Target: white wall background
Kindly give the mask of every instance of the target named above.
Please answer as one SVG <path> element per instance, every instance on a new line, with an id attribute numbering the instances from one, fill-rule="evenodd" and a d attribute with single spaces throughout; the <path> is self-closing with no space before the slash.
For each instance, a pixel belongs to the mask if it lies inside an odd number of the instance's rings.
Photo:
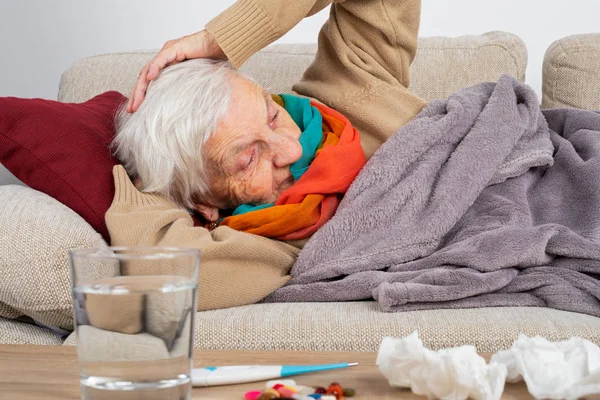
<path id="1" fill-rule="evenodd" d="M 0 96 L 56 98 L 60 74 L 72 63 L 79 58 L 100 53 L 159 48 L 167 40 L 200 30 L 214 16 L 231 4 L 233 0 L 207 1 L 203 0 L 0 0 Z M 570 34 L 600 31 L 600 0 L 423 0 L 421 36 L 477 34 L 492 30 L 504 30 L 518 34 L 528 44 L 529 54 L 528 82 L 540 93 L 542 60 L 546 48 L 555 40 Z M 327 17 L 327 10 L 304 21 L 279 42 L 315 42 L 320 27 Z"/>

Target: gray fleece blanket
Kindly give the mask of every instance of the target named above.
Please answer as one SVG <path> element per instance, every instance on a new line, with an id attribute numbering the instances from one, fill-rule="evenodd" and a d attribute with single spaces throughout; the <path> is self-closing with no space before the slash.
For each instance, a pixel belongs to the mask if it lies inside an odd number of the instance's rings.
<path id="1" fill-rule="evenodd" d="M 291 281 L 268 297 L 267 302 L 344 301 L 375 298 L 385 312 L 421 309 L 503 306 L 542 306 L 600 316 L 600 113 L 579 110 L 540 111 L 537 98 L 532 89 L 505 75 L 498 83 L 486 83 L 460 91 L 446 99 L 432 102 L 417 117 L 388 140 L 368 162 L 348 191 L 335 216 L 308 241 L 293 267 Z"/>

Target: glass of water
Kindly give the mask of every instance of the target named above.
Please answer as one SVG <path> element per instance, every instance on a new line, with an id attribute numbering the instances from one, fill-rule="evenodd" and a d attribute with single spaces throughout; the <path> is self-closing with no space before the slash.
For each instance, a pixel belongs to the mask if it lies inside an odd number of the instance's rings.
<path id="1" fill-rule="evenodd" d="M 144 399 L 178 400 L 191 398 L 191 377 L 194 321 L 197 302 L 197 292 L 200 256 L 198 250 L 170 248 L 115 247 L 70 251 L 70 258 L 75 324 L 77 335 L 82 399 L 113 399 L 117 400 Z"/>

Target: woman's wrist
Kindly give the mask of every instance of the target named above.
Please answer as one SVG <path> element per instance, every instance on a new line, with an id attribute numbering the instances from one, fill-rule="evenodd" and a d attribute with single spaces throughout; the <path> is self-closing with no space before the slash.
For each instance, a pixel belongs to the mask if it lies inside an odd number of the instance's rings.
<path id="1" fill-rule="evenodd" d="M 258 3 L 252 0 L 239 0 L 212 20 L 206 26 L 206 30 L 210 33 L 217 44 L 229 60 L 234 66 L 239 68 L 244 62 L 254 54 L 278 38 L 278 33 L 273 26 L 273 22 L 268 14 L 262 9 Z"/>
<path id="2" fill-rule="evenodd" d="M 214 36 L 210 32 L 205 29 L 197 33 L 202 44 L 204 48 L 205 57 L 210 58 L 222 60 L 226 60 L 227 56 L 217 42 Z"/>

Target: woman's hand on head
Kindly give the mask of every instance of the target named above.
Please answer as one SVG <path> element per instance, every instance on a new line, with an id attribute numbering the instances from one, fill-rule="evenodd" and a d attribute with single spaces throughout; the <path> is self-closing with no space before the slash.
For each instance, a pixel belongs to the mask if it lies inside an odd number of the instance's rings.
<path id="1" fill-rule="evenodd" d="M 167 41 L 160 51 L 141 71 L 131 97 L 127 106 L 127 112 L 131 113 L 136 111 L 144 100 L 149 83 L 153 80 L 157 78 L 161 70 L 168 66 L 181 62 L 187 59 L 204 58 L 209 58 L 227 60 L 226 56 L 211 34 L 205 30 L 178 39 Z"/>

